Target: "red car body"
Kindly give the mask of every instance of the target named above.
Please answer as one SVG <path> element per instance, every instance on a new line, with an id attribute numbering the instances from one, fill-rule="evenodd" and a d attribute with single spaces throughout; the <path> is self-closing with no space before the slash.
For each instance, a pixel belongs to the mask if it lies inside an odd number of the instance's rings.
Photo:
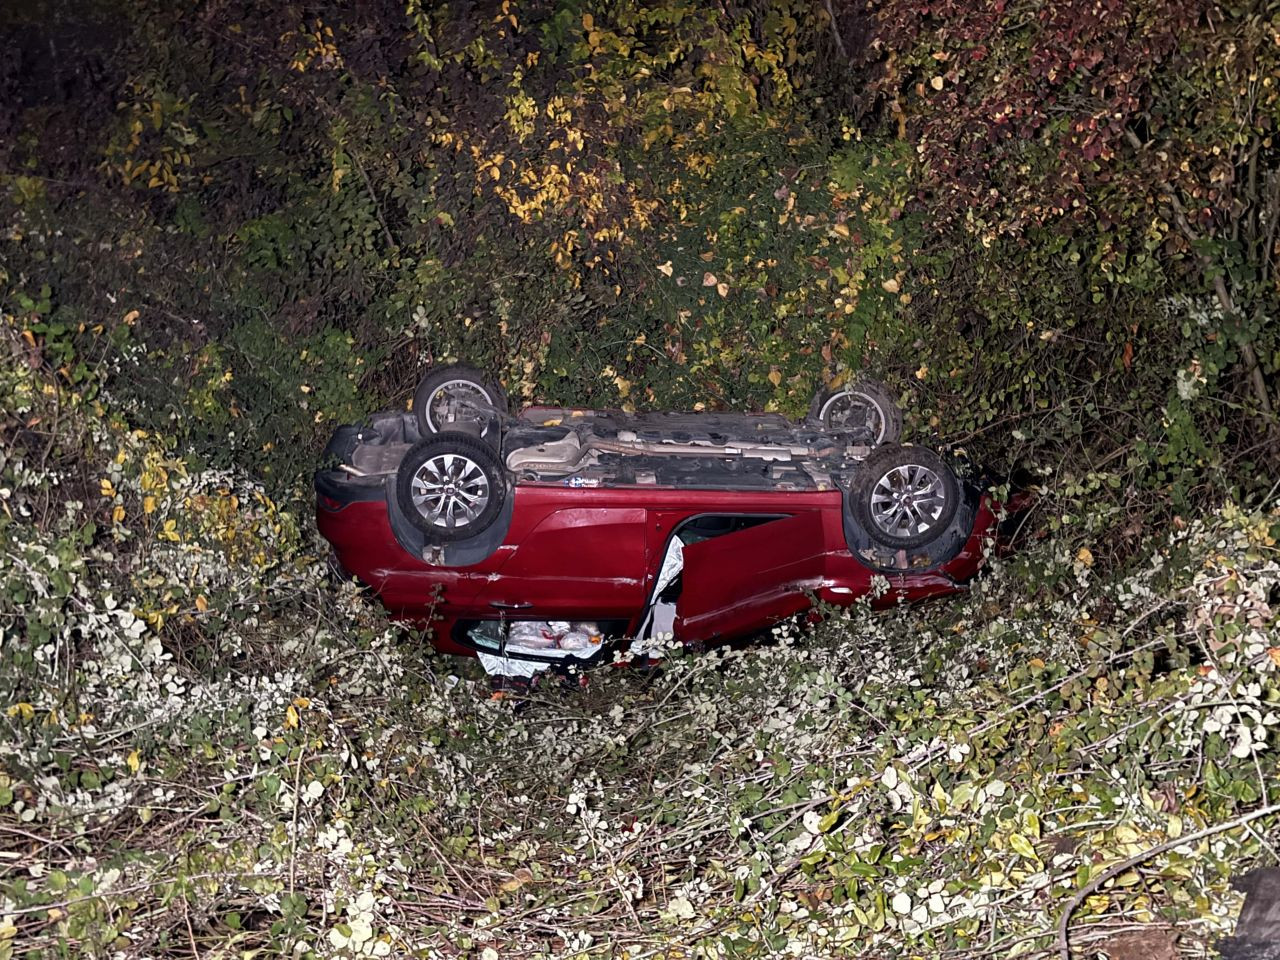
<path id="1" fill-rule="evenodd" d="M 591 488 L 556 482 L 514 481 L 508 493 L 509 521 L 486 555 L 447 563 L 432 563 L 411 551 L 393 528 L 391 484 L 371 484 L 353 497 L 334 470 L 317 473 L 317 523 L 345 574 L 368 586 L 393 615 L 424 628 L 442 652 L 466 655 L 491 650 L 473 640 L 476 624 L 497 621 L 595 621 L 612 637 L 634 637 L 648 616 L 669 540 L 689 521 L 739 527 L 683 546 L 682 584 L 675 603 L 674 638 L 687 644 L 713 644 L 752 634 L 821 602 L 846 606 L 867 595 L 877 609 L 949 594 L 961 589 L 978 571 L 998 534 L 997 506 L 975 483 L 964 483 L 964 521 L 943 558 L 898 555 L 897 568 L 869 560 L 852 540 L 843 490 L 705 489 L 619 484 Z"/>

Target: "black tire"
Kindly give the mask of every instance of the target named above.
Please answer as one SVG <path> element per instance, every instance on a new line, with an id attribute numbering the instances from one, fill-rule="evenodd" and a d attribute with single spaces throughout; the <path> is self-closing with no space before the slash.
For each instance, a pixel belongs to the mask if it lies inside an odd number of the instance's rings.
<path id="1" fill-rule="evenodd" d="M 897 443 L 901 437 L 903 422 L 902 412 L 885 386 L 874 380 L 861 380 L 835 389 L 824 389 L 813 398 L 807 422 L 826 430 L 864 434 L 868 446 Z"/>
<path id="2" fill-rule="evenodd" d="M 851 510 L 854 519 L 870 538 L 883 545 L 901 549 L 910 549 L 931 543 L 947 530 L 958 509 L 961 496 L 960 486 L 952 469 L 939 455 L 925 448 L 892 444 L 877 448 L 862 463 L 850 488 L 847 509 Z"/>
<path id="3" fill-rule="evenodd" d="M 432 368 L 420 382 L 414 393 L 413 408 L 420 432 L 423 437 L 454 429 L 468 430 L 458 422 L 479 424 L 479 435 L 484 436 L 498 429 L 498 419 L 507 412 L 507 398 L 499 385 L 477 369 L 465 364 L 452 364 L 444 366 Z"/>
<path id="4" fill-rule="evenodd" d="M 464 433 L 446 431 L 422 440 L 406 453 L 397 471 L 396 486 L 397 504 L 406 518 L 433 543 L 445 543 L 463 540 L 476 536 L 492 525 L 501 512 L 506 494 L 505 473 L 496 453 L 485 441 Z"/>

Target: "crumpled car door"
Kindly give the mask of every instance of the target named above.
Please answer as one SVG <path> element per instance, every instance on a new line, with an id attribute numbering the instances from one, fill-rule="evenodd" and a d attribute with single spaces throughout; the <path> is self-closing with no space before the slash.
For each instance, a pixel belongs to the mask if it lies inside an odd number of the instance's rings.
<path id="1" fill-rule="evenodd" d="M 539 511 L 536 526 L 526 531 L 515 529 L 509 540 L 519 535 L 518 543 L 494 572 L 488 575 L 472 602 L 473 608 L 497 610 L 511 617 L 556 620 L 632 619 L 644 603 L 645 538 L 647 513 L 643 507 L 621 506 L 601 495 L 586 490 L 575 506 Z"/>
<path id="2" fill-rule="evenodd" d="M 810 594 L 815 593 L 823 582 L 827 546 L 824 542 L 822 511 L 811 510 L 684 547 L 683 586 L 676 605 L 675 636 L 686 643 L 727 639 L 760 630 L 811 606 Z"/>

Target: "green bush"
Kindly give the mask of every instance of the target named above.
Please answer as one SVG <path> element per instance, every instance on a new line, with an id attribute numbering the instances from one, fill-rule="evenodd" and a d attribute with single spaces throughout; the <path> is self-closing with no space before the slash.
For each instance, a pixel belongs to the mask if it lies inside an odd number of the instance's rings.
<path id="1" fill-rule="evenodd" d="M 340 2 L 321 14 L 236 0 L 202 8 L 106 1 L 79 10 L 32 8 L 0 45 L 0 344 L 0 957 L 290 955 L 616 956 L 678 951 L 724 956 L 1049 953 L 1065 915 L 1076 951 L 1099 948 L 1125 923 L 1170 923 L 1198 943 L 1226 929 L 1237 900 L 1226 879 L 1268 859 L 1275 790 L 1277 519 L 1267 500 L 1274 465 L 1275 279 L 1266 242 L 1274 219 L 1274 25 L 1143 2 L 1128 21 L 1071 1 L 1028 19 L 1025 8 L 876 2 L 865 14 L 832 3 L 497 3 L 473 9 Z M 870 372 L 902 400 L 911 439 L 964 448 L 993 474 L 1037 487 L 1025 548 L 952 603 L 876 616 L 861 608 L 741 651 L 669 660 L 657 679 L 599 670 L 584 696 L 488 701 L 476 669 L 432 654 L 355 591 L 326 579 L 309 478 L 332 426 L 407 400 L 426 365 L 459 358 L 493 369 L 516 400 L 801 412 L 821 385 Z M 1231 77 L 1256 71 L 1244 99 Z"/>

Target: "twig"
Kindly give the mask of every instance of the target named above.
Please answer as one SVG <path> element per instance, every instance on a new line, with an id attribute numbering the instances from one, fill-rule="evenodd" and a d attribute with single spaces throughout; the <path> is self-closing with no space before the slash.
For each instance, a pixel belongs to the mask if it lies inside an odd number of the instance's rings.
<path id="1" fill-rule="evenodd" d="M 95 900 L 104 900 L 147 890 L 181 881 L 187 883 L 197 880 L 214 879 L 240 882 L 265 878 L 280 878 L 282 874 L 275 872 L 252 873 L 246 872 L 206 872 L 187 876 L 158 879 L 143 883 L 116 888 L 111 888 L 103 892 L 66 898 L 59 901 L 6 909 L 6 915 L 12 917 L 43 913 L 53 909 L 64 909 L 71 906 Z"/>
<path id="2" fill-rule="evenodd" d="M 1003 426 L 1009 423 L 1037 416 L 1046 416 L 1064 409 L 1068 404 L 1064 402 L 1052 407 L 1041 410 L 1034 410 L 1011 414 L 993 421 L 958 437 L 949 439 L 949 443 L 956 445 L 965 443 L 981 435 L 994 428 Z"/>
<path id="3" fill-rule="evenodd" d="M 184 892 L 182 899 L 183 914 L 191 951 L 192 960 L 200 960 L 200 956 L 196 942 L 193 928 L 191 922 L 189 911 L 189 906 L 187 897 Z"/>
<path id="4" fill-rule="evenodd" d="M 381 206 L 370 179 L 357 153 L 353 150 L 349 153 L 363 181 L 370 200 L 373 205 L 375 215 L 382 228 L 385 239 L 391 251 L 397 250 L 398 246 L 389 228 L 383 213 Z"/>
<path id="5" fill-rule="evenodd" d="M 74 858 L 75 854 L 66 846 L 58 840 L 41 836 L 7 824 L 0 824 L 0 832 L 6 832 L 21 836 L 47 847 L 56 847 L 61 850 L 70 858 Z"/>
<path id="6" fill-rule="evenodd" d="M 829 22 L 832 35 L 835 43 L 843 59 L 849 62 L 850 58 L 840 33 L 831 0 L 824 0 L 824 6 Z"/>
<path id="7" fill-rule="evenodd" d="M 1068 929 L 1071 917 L 1076 909 L 1105 882 L 1152 857 L 1177 847 L 1242 826 L 1262 817 L 1280 813 L 1280 804 L 1273 804 L 1185 836 L 1167 840 L 1122 861 L 1117 862 L 1092 879 L 1073 896 L 1064 909 L 1058 922 L 1057 941 L 1060 960 L 1071 960 L 1071 954 Z"/>
<path id="8" fill-rule="evenodd" d="M 297 844 L 298 834 L 298 817 L 302 799 L 299 792 L 300 778 L 302 760 L 306 750 L 305 740 L 299 749 L 299 754 L 295 767 L 293 786 L 293 812 L 291 832 L 291 842 L 289 866 L 289 891 L 291 895 L 295 892 Z"/>

